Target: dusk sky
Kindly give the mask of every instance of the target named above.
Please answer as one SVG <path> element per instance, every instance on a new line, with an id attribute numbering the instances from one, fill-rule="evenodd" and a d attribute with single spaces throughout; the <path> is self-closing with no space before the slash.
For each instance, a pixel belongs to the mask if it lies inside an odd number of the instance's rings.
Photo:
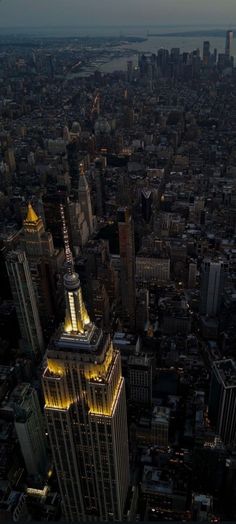
<path id="1" fill-rule="evenodd" d="M 193 24 L 201 23 L 232 26 L 236 25 L 236 0 L 113 0 L 0 0 L 0 26 L 4 27 L 11 26 L 56 26 L 61 25 L 74 26 L 86 25 L 90 26 L 101 25 L 126 25 Z"/>

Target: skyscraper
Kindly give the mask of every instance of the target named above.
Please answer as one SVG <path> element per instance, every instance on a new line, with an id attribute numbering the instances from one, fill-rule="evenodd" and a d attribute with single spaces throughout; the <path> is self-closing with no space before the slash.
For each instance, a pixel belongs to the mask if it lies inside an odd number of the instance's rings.
<path id="1" fill-rule="evenodd" d="M 53 238 L 50 232 L 46 231 L 41 217 L 38 217 L 31 205 L 29 204 L 26 218 L 23 223 L 23 228 L 20 240 L 21 247 L 26 253 L 32 278 L 38 305 L 40 317 L 43 324 L 47 324 L 49 318 L 56 315 L 62 298 L 61 293 L 62 286 L 60 286 L 60 274 L 64 258 L 63 251 L 54 248 Z"/>
<path id="2" fill-rule="evenodd" d="M 46 446 L 45 426 L 43 416 L 41 412 L 38 398 L 35 389 L 26 383 L 22 383 L 16 387 L 11 395 L 10 402 L 15 414 L 15 427 L 28 475 L 38 476 L 39 475 L 45 475 L 48 466 Z"/>
<path id="3" fill-rule="evenodd" d="M 226 269 L 223 261 L 213 261 L 208 259 L 204 259 L 201 267 L 200 288 L 200 313 L 204 315 L 211 316 L 217 315 L 219 313 L 222 301 L 224 284 L 225 275 Z"/>
<path id="4" fill-rule="evenodd" d="M 226 34 L 225 51 L 225 53 L 228 58 L 230 58 L 231 54 L 231 50 L 233 39 L 233 32 L 232 30 L 228 30 Z"/>
<path id="5" fill-rule="evenodd" d="M 203 63 L 206 67 L 209 63 L 210 55 L 210 42 L 208 41 L 204 41 L 203 44 Z"/>
<path id="6" fill-rule="evenodd" d="M 120 277 L 121 291 L 122 309 L 124 318 L 127 319 L 131 328 L 135 328 L 135 311 L 136 299 L 135 276 L 135 254 L 133 221 L 131 213 L 128 207 L 118 208 L 119 246 L 120 252 Z"/>
<path id="7" fill-rule="evenodd" d="M 226 360 L 217 361 L 213 363 L 211 383 L 209 398 L 209 417 L 215 427 L 217 433 L 225 444 L 235 445 L 236 439 L 236 367 L 235 362 L 231 359 L 224 359 Z"/>
<path id="8" fill-rule="evenodd" d="M 78 199 L 81 206 L 82 211 L 84 212 L 85 218 L 86 219 L 90 235 L 93 231 L 93 219 L 91 201 L 90 195 L 90 191 L 86 177 L 84 172 L 84 168 L 82 163 L 81 162 L 80 167 L 79 183 L 78 194 Z"/>
<path id="9" fill-rule="evenodd" d="M 121 366 L 120 353 L 113 348 L 110 337 L 90 321 L 82 296 L 79 276 L 75 273 L 64 219 L 63 217 L 67 270 L 64 279 L 66 302 L 66 310 L 65 323 L 54 336 L 47 351 L 47 361 L 43 376 L 43 384 L 45 399 L 45 411 L 51 447 L 63 504 L 64 515 L 68 521 L 89 520 L 94 517 L 100 520 L 118 520 L 122 519 L 129 481 L 129 460 L 125 392 L 124 380 L 121 375 Z"/>
<path id="10" fill-rule="evenodd" d="M 10 251 L 6 257 L 6 265 L 10 283 L 13 299 L 15 306 L 22 340 L 21 341 L 22 349 L 31 355 L 31 357 L 36 358 L 42 354 L 44 349 L 44 344 L 36 297 L 34 291 L 33 284 L 26 255 L 23 251 L 18 250 L 16 251 Z"/>
<path id="11" fill-rule="evenodd" d="M 152 193 L 151 191 L 147 189 L 143 189 L 141 193 L 141 198 L 142 212 L 142 216 L 145 221 L 145 222 L 149 223 L 151 218 L 152 212 L 152 202 L 153 198 Z"/>

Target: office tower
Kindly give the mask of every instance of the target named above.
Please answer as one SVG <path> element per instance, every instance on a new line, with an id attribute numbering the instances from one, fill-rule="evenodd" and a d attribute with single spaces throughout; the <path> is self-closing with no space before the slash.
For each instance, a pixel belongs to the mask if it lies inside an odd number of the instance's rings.
<path id="1" fill-rule="evenodd" d="M 103 328 L 109 328 L 110 311 L 109 298 L 105 286 L 101 281 L 92 279 L 92 301 L 93 317 L 98 324 Z"/>
<path id="2" fill-rule="evenodd" d="M 119 244 L 120 256 L 120 280 L 121 290 L 122 312 L 123 318 L 127 320 L 131 329 L 135 328 L 135 306 L 136 300 L 135 277 L 135 257 L 134 234 L 134 229 L 132 216 L 128 207 L 118 209 Z"/>
<path id="3" fill-rule="evenodd" d="M 78 191 L 79 175 L 79 165 L 80 161 L 79 144 L 79 139 L 77 136 L 77 139 L 75 139 L 67 144 L 67 156 L 69 168 L 70 178 L 71 176 L 71 189 L 74 191 Z"/>
<path id="4" fill-rule="evenodd" d="M 200 313 L 204 315 L 211 316 L 217 315 L 220 310 L 222 302 L 223 292 L 226 269 L 225 264 L 221 261 L 213 261 L 208 259 L 204 259 L 202 263 L 201 269 L 200 282 Z"/>
<path id="5" fill-rule="evenodd" d="M 214 48 L 213 59 L 214 64 L 218 63 L 217 62 L 217 55 L 218 51 L 217 53 L 217 48 Z"/>
<path id="6" fill-rule="evenodd" d="M 139 330 L 143 331 L 148 329 L 149 323 L 149 290 L 146 288 L 142 288 L 137 291 L 136 296 L 136 329 Z"/>
<path id="7" fill-rule="evenodd" d="M 105 213 L 105 186 L 104 173 L 104 169 L 102 161 L 103 160 L 99 158 L 95 160 L 95 164 L 94 177 L 95 185 L 96 201 L 95 199 L 96 207 L 96 215 L 100 217 L 103 217 Z"/>
<path id="8" fill-rule="evenodd" d="M 232 30 L 228 30 L 226 34 L 225 51 L 226 56 L 229 58 L 230 58 L 231 54 L 233 38 L 233 32 Z"/>
<path id="9" fill-rule="evenodd" d="M 203 44 L 203 63 L 205 66 L 209 65 L 210 53 L 210 42 L 208 41 L 204 41 Z"/>
<path id="10" fill-rule="evenodd" d="M 88 272 L 93 278 L 100 281 L 105 287 L 108 294 L 110 303 L 113 304 L 114 300 L 116 300 L 118 292 L 118 287 L 116 275 L 115 271 L 111 264 L 109 248 L 109 244 L 108 241 L 101 239 L 90 239 L 84 249 L 83 252 L 87 259 L 87 264 L 86 264 Z"/>
<path id="11" fill-rule="evenodd" d="M 137 354 L 135 355 L 131 355 L 128 360 L 128 373 L 129 395 L 130 399 L 134 402 L 141 404 L 151 405 L 152 399 L 152 363 L 150 358 L 145 354 Z"/>
<path id="12" fill-rule="evenodd" d="M 14 303 L 16 310 L 21 336 L 22 337 L 21 344 L 23 350 L 30 354 L 32 358 L 37 358 L 44 352 L 44 344 L 42 331 L 36 298 L 30 271 L 26 255 L 23 251 L 17 250 L 19 251 L 10 251 L 6 256 L 6 266 L 11 288 Z"/>
<path id="13" fill-rule="evenodd" d="M 151 218 L 152 212 L 152 200 L 153 200 L 152 196 L 152 192 L 149 190 L 147 190 L 143 189 L 141 193 L 141 200 L 142 212 L 142 216 L 146 223 L 149 223 Z"/>
<path id="14" fill-rule="evenodd" d="M 76 200 L 72 200 L 67 202 L 68 210 L 70 227 L 71 245 L 72 245 L 74 254 L 77 255 L 79 254 L 81 248 L 85 245 L 88 240 L 89 236 L 89 230 L 86 218 L 84 213 L 82 210 L 80 203 Z"/>
<path id="15" fill-rule="evenodd" d="M 202 522 L 214 522 L 214 520 L 212 520 L 213 512 L 213 497 L 209 495 L 196 493 L 192 493 L 192 515 L 193 521 Z"/>
<path id="16" fill-rule="evenodd" d="M 153 445 L 162 447 L 163 448 L 168 448 L 169 438 L 170 414 L 170 409 L 166 407 L 160 406 L 155 406 L 152 414 L 151 427 L 151 440 Z"/>
<path id="17" fill-rule="evenodd" d="M 5 160 L 10 170 L 10 172 L 14 172 L 16 169 L 16 165 L 14 149 L 10 148 L 8 148 L 5 153 Z"/>
<path id="18" fill-rule="evenodd" d="M 132 82 L 133 76 L 133 62 L 131 61 L 127 61 L 127 80 L 128 82 Z"/>
<path id="19" fill-rule="evenodd" d="M 90 321 L 83 300 L 79 277 L 74 270 L 73 261 L 69 246 L 68 237 L 63 218 L 67 271 L 64 278 L 66 305 L 65 324 L 57 331 L 48 348 L 46 367 L 43 374 L 43 386 L 45 398 L 45 411 L 51 447 L 61 495 L 64 514 L 68 522 L 91 520 L 96 517 L 100 520 L 121 520 L 123 513 L 129 482 L 129 463 L 126 408 L 124 380 L 121 375 L 121 366 L 120 353 L 113 348 L 110 337 Z"/>
<path id="20" fill-rule="evenodd" d="M 54 65 L 53 56 L 50 54 L 46 54 L 44 58 L 44 64 L 45 70 L 47 74 L 50 79 L 53 79 L 54 75 Z"/>
<path id="21" fill-rule="evenodd" d="M 80 165 L 79 179 L 78 198 L 81 208 L 85 216 L 89 230 L 89 233 L 92 234 L 93 230 L 93 218 L 91 202 L 90 191 L 86 177 L 84 172 L 84 168 L 82 162 Z"/>
<path id="22" fill-rule="evenodd" d="M 192 260 L 191 259 L 189 263 L 188 280 L 188 288 L 193 289 L 191 288 L 195 288 L 196 284 L 197 270 L 197 263 Z"/>
<path id="23" fill-rule="evenodd" d="M 47 325 L 49 318 L 56 316 L 61 305 L 62 299 L 62 289 L 60 276 L 64 259 L 64 255 L 63 250 L 55 249 L 51 233 L 45 230 L 42 218 L 37 216 L 30 203 L 29 205 L 26 218 L 23 223 L 22 233 L 20 239 L 20 243 L 22 248 L 26 254 L 32 278 L 40 315 L 43 325 Z"/>
<path id="24" fill-rule="evenodd" d="M 216 434 L 220 436 L 224 444 L 235 446 L 236 438 L 236 365 L 234 361 L 230 359 L 226 359 L 224 360 L 213 362 L 212 374 L 208 406 L 209 410 L 209 417 L 215 428 Z"/>
<path id="25" fill-rule="evenodd" d="M 28 475 L 32 476 L 45 475 L 48 466 L 46 446 L 45 423 L 43 416 L 41 412 L 38 398 L 35 389 L 30 384 L 24 383 L 20 383 L 14 390 L 10 398 L 10 404 L 14 411 L 15 419 L 15 427 Z"/>

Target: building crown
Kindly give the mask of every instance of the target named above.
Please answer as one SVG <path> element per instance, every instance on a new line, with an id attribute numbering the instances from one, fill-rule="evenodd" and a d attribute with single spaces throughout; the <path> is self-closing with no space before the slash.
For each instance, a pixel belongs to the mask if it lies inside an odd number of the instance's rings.
<path id="1" fill-rule="evenodd" d="M 34 210 L 30 202 L 29 202 L 28 206 L 27 215 L 25 221 L 25 222 L 36 223 L 38 222 L 39 218 L 35 211 Z"/>

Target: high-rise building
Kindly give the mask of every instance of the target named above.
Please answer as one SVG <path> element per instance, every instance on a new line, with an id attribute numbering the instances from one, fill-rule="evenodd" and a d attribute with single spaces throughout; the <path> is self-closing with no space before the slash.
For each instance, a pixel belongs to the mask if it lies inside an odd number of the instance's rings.
<path id="1" fill-rule="evenodd" d="M 128 207 L 118 208 L 119 246 L 120 252 L 120 274 L 121 296 L 123 316 L 128 321 L 131 328 L 135 328 L 135 311 L 136 299 L 135 276 L 135 256 L 134 233 L 133 219 L 130 211 Z"/>
<path id="2" fill-rule="evenodd" d="M 152 212 L 152 192 L 149 190 L 143 189 L 141 193 L 141 198 L 142 212 L 142 216 L 145 221 L 145 222 L 149 223 L 151 218 Z"/>
<path id="3" fill-rule="evenodd" d="M 221 438 L 224 444 L 235 446 L 236 438 L 236 363 L 231 359 L 226 359 L 224 360 L 213 362 L 212 374 L 209 398 L 209 417 L 215 428 L 216 432 Z"/>
<path id="4" fill-rule="evenodd" d="M 204 41 L 203 44 L 203 63 L 205 66 L 209 65 L 210 55 L 210 42 L 208 41 Z"/>
<path id="5" fill-rule="evenodd" d="M 88 240 L 89 236 L 89 230 L 86 218 L 84 212 L 82 211 L 80 203 L 76 200 L 68 201 L 68 210 L 70 225 L 71 240 L 73 248 L 73 252 L 77 255 L 79 254 L 81 248 L 85 245 Z"/>
<path id="6" fill-rule="evenodd" d="M 49 318 L 56 316 L 62 301 L 62 289 L 60 276 L 64 259 L 64 255 L 63 250 L 55 249 L 51 233 L 45 230 L 42 218 L 38 217 L 31 205 L 29 204 L 26 218 L 23 223 L 23 227 L 20 240 L 21 248 L 25 251 L 29 265 L 39 310 L 40 317 L 43 324 L 47 324 Z"/>
<path id="7" fill-rule="evenodd" d="M 90 191 L 86 177 L 84 172 L 84 168 L 82 163 L 81 162 L 80 167 L 79 183 L 78 194 L 78 199 L 81 206 L 81 208 L 85 216 L 89 230 L 89 233 L 92 234 L 93 230 L 93 219 L 92 208 L 91 204 Z"/>
<path id="8" fill-rule="evenodd" d="M 121 373 L 120 351 L 114 350 L 110 337 L 90 321 L 83 301 L 79 277 L 75 272 L 64 221 L 64 231 L 67 266 L 67 271 L 64 277 L 66 304 L 66 313 L 65 322 L 55 335 L 48 347 L 46 365 L 43 375 L 43 386 L 45 398 L 45 411 L 50 442 L 61 495 L 64 514 L 67 521 L 84 521 L 96 518 L 101 521 L 106 520 L 121 520 L 123 513 L 129 482 L 129 459 L 125 392 L 125 385 Z"/>
<path id="9" fill-rule="evenodd" d="M 128 62 L 127 60 L 127 78 L 128 82 L 132 82 L 133 76 L 133 62 L 129 60 Z"/>
<path id="10" fill-rule="evenodd" d="M 232 30 L 228 30 L 226 34 L 225 51 L 225 53 L 228 58 L 230 58 L 231 54 L 233 38 L 233 32 Z"/>
<path id="11" fill-rule="evenodd" d="M 141 331 L 148 330 L 149 324 L 149 290 L 146 288 L 142 287 L 141 289 L 137 290 L 136 297 L 136 329 Z"/>
<path id="12" fill-rule="evenodd" d="M 227 268 L 222 260 L 214 261 L 208 259 L 204 259 L 201 267 L 200 284 L 200 313 L 204 315 L 210 316 L 214 316 L 219 313 L 222 302 L 224 283 Z"/>
<path id="13" fill-rule="evenodd" d="M 21 336 L 22 340 L 21 341 L 22 349 L 31 355 L 32 358 L 36 358 L 42 354 L 44 350 L 44 344 L 42 330 L 39 316 L 38 307 L 30 271 L 25 252 L 18 250 L 16 251 L 10 251 L 6 256 L 6 265 L 14 303 L 16 310 Z"/>
<path id="14" fill-rule="evenodd" d="M 24 383 L 20 383 L 14 390 L 10 398 L 10 403 L 14 411 L 15 417 L 15 427 L 28 475 L 32 476 L 45 475 L 48 466 L 45 429 L 45 421 L 41 412 L 37 394 L 34 388 L 30 384 Z"/>
<path id="15" fill-rule="evenodd" d="M 152 414 L 151 427 L 151 435 L 152 444 L 165 448 L 169 447 L 168 446 L 169 440 L 170 413 L 170 409 L 166 407 L 160 406 L 155 406 Z"/>
<path id="16" fill-rule="evenodd" d="M 136 403 L 141 404 L 151 405 L 152 399 L 152 363 L 151 358 L 149 358 L 147 354 L 141 354 L 137 355 L 130 355 L 128 362 L 128 372 L 129 394 L 131 400 Z"/>

